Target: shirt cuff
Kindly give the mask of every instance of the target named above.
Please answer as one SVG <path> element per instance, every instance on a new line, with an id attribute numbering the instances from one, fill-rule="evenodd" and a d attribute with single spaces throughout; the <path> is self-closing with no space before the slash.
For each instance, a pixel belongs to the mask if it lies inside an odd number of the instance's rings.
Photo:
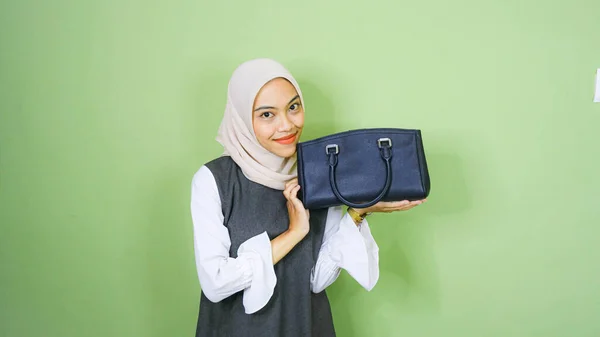
<path id="1" fill-rule="evenodd" d="M 244 289 L 243 302 L 246 314 L 251 314 L 263 308 L 269 301 L 273 294 L 277 279 L 274 270 L 270 240 L 266 232 L 262 233 L 247 240 L 239 248 L 237 254 L 244 259 L 251 265 L 252 273 L 252 280 L 250 286 Z"/>
<path id="2" fill-rule="evenodd" d="M 369 262 L 369 269 L 368 273 L 371 280 L 371 283 L 367 290 L 372 290 L 379 278 L 379 249 L 374 238 L 371 233 L 370 228 L 368 221 L 364 219 L 360 227 L 359 231 L 363 239 L 365 246 Z"/>
<path id="3" fill-rule="evenodd" d="M 364 219 L 359 229 L 350 216 L 345 214 L 340 223 L 339 229 L 335 236 L 334 242 L 332 242 L 331 257 L 339 266 L 344 269 L 364 288 L 369 291 L 373 289 L 379 278 L 379 264 L 378 255 L 379 249 L 372 235 L 367 221 Z"/>

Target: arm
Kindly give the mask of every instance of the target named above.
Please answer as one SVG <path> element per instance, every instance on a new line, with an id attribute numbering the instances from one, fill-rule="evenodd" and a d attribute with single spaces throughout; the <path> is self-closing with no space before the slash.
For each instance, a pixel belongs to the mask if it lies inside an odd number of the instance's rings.
<path id="1" fill-rule="evenodd" d="M 221 203 L 218 189 L 213 175 L 207 167 L 203 166 L 194 176 L 192 184 L 191 207 L 192 218 L 194 227 L 194 249 L 199 280 L 204 294 L 211 302 L 218 302 L 240 291 L 244 291 L 244 304 L 247 314 L 257 311 L 265 305 L 272 295 L 276 282 L 273 266 L 292 250 L 296 244 L 301 241 L 308 232 L 308 214 L 302 207 L 302 212 L 297 212 L 294 203 L 299 202 L 290 188 L 283 192 L 288 200 L 288 210 L 290 214 L 290 229 L 270 241 L 266 232 L 249 239 L 240 246 L 237 253 L 237 258 L 230 257 L 229 252 L 231 245 L 228 229 L 223 225 L 224 217 L 221 208 Z"/>
<path id="2" fill-rule="evenodd" d="M 230 257 L 229 252 L 231 245 L 228 229 L 223 225 L 223 217 L 219 193 L 214 177 L 208 168 L 204 166 L 194 176 L 192 184 L 191 210 L 193 224 L 195 258 L 199 281 L 204 294 L 211 302 L 218 302 L 240 291 L 244 291 L 243 300 L 246 313 L 256 312 L 266 304 L 272 295 L 276 282 L 276 277 L 273 268 L 271 246 L 268 235 L 264 232 L 249 239 L 240 246 L 237 252 L 237 258 Z"/>
<path id="3" fill-rule="evenodd" d="M 272 261 L 274 265 L 281 260 L 285 256 L 303 239 L 306 234 L 297 233 L 288 230 L 275 238 L 271 241 L 272 257 Z"/>
<path id="4" fill-rule="evenodd" d="M 309 232 L 309 211 L 305 209 L 302 203 L 297 197 L 297 193 L 300 188 L 296 183 L 295 179 L 286 184 L 283 193 L 287 200 L 287 206 L 290 224 L 288 230 L 281 234 L 270 242 L 271 243 L 273 254 L 273 264 L 275 264 L 279 261 L 293 249 Z"/>
<path id="5" fill-rule="evenodd" d="M 378 281 L 379 275 L 379 262 L 378 255 L 379 249 L 371 234 L 369 225 L 365 218 L 368 213 L 376 212 L 381 213 L 389 213 L 399 211 L 405 211 L 424 203 L 425 199 L 410 202 L 406 200 L 397 202 L 380 202 L 370 208 L 356 209 L 349 208 L 345 216 L 341 207 L 335 207 L 329 209 L 323 243 L 311 277 L 311 289 L 315 292 L 322 291 L 336 280 L 339 275 L 341 269 L 346 269 L 352 277 L 356 279 L 361 286 L 370 291 Z"/>

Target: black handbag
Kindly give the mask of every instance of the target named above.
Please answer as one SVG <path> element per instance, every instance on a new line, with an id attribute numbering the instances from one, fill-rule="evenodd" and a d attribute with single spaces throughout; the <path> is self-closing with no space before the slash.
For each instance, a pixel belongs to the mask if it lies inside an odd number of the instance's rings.
<path id="1" fill-rule="evenodd" d="M 350 207 L 359 208 L 369 207 L 380 201 L 418 200 L 426 198 L 430 191 L 430 180 L 420 130 L 387 128 L 377 128 L 346 131 L 297 144 L 297 160 L 298 180 L 301 187 L 299 197 L 307 209 L 320 209 L 344 204 Z"/>

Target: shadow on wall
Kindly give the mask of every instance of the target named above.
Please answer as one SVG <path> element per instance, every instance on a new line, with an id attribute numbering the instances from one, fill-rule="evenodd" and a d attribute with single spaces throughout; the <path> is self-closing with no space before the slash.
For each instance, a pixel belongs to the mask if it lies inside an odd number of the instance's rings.
<path id="1" fill-rule="evenodd" d="M 393 214 L 375 214 L 369 218 L 370 227 L 380 249 L 380 277 L 377 285 L 371 292 L 367 292 L 345 272 L 328 290 L 334 314 L 334 319 L 339 335 L 354 337 L 365 336 L 377 331 L 377 335 L 386 336 L 398 335 L 398 315 L 413 315 L 417 313 L 427 315 L 437 315 L 441 311 L 439 269 L 436 257 L 436 242 L 439 238 L 438 229 L 452 223 L 443 219 L 451 219 L 470 210 L 471 206 L 464 170 L 459 154 L 438 151 L 442 146 L 446 148 L 453 141 L 445 141 L 441 144 L 431 138 L 426 149 L 432 184 L 432 191 L 427 203 L 412 210 Z M 361 308 L 371 308 L 367 313 Z"/>
<path id="2" fill-rule="evenodd" d="M 334 133 L 336 132 L 335 125 L 335 109 L 331 101 L 328 97 L 325 92 L 314 83 L 309 80 L 298 80 L 300 87 L 302 91 L 306 107 L 305 118 L 305 124 L 302 136 L 302 141 L 306 141 Z"/>
<path id="3" fill-rule="evenodd" d="M 334 69 L 330 68 L 325 68 L 321 65 L 316 65 L 313 60 L 307 59 L 305 60 L 299 60 L 287 65 L 299 84 L 303 94 L 305 103 L 305 125 L 301 141 L 306 141 L 343 131 L 340 127 L 340 122 L 337 117 L 337 109 L 332 99 L 335 95 L 332 95 L 333 89 L 337 83 L 344 81 L 345 76 Z M 324 78 L 323 74 L 328 74 Z"/>
<path id="4" fill-rule="evenodd" d="M 222 147 L 216 140 L 217 133 L 224 113 L 226 103 L 228 82 L 232 72 L 232 68 L 226 66 L 202 68 L 201 72 L 193 76 L 194 80 L 187 85 L 184 99 L 187 110 L 183 112 L 185 116 L 182 120 L 182 141 L 187 147 L 189 161 L 183 164 L 194 163 L 190 169 L 197 170 L 202 164 L 219 156 L 222 152 Z M 213 64 L 221 64 L 219 61 Z"/>

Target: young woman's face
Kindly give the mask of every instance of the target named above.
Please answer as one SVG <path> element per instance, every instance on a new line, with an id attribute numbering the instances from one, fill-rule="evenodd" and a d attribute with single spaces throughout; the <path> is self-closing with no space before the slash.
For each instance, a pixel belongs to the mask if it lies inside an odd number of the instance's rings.
<path id="1" fill-rule="evenodd" d="M 285 79 L 281 78 L 277 78 L 270 81 L 262 87 L 255 99 L 253 109 L 253 126 L 255 134 L 259 142 L 264 148 L 278 156 L 285 158 L 293 156 L 296 151 L 296 146 L 300 137 L 304 123 L 304 110 L 299 96 L 293 85 Z"/>

